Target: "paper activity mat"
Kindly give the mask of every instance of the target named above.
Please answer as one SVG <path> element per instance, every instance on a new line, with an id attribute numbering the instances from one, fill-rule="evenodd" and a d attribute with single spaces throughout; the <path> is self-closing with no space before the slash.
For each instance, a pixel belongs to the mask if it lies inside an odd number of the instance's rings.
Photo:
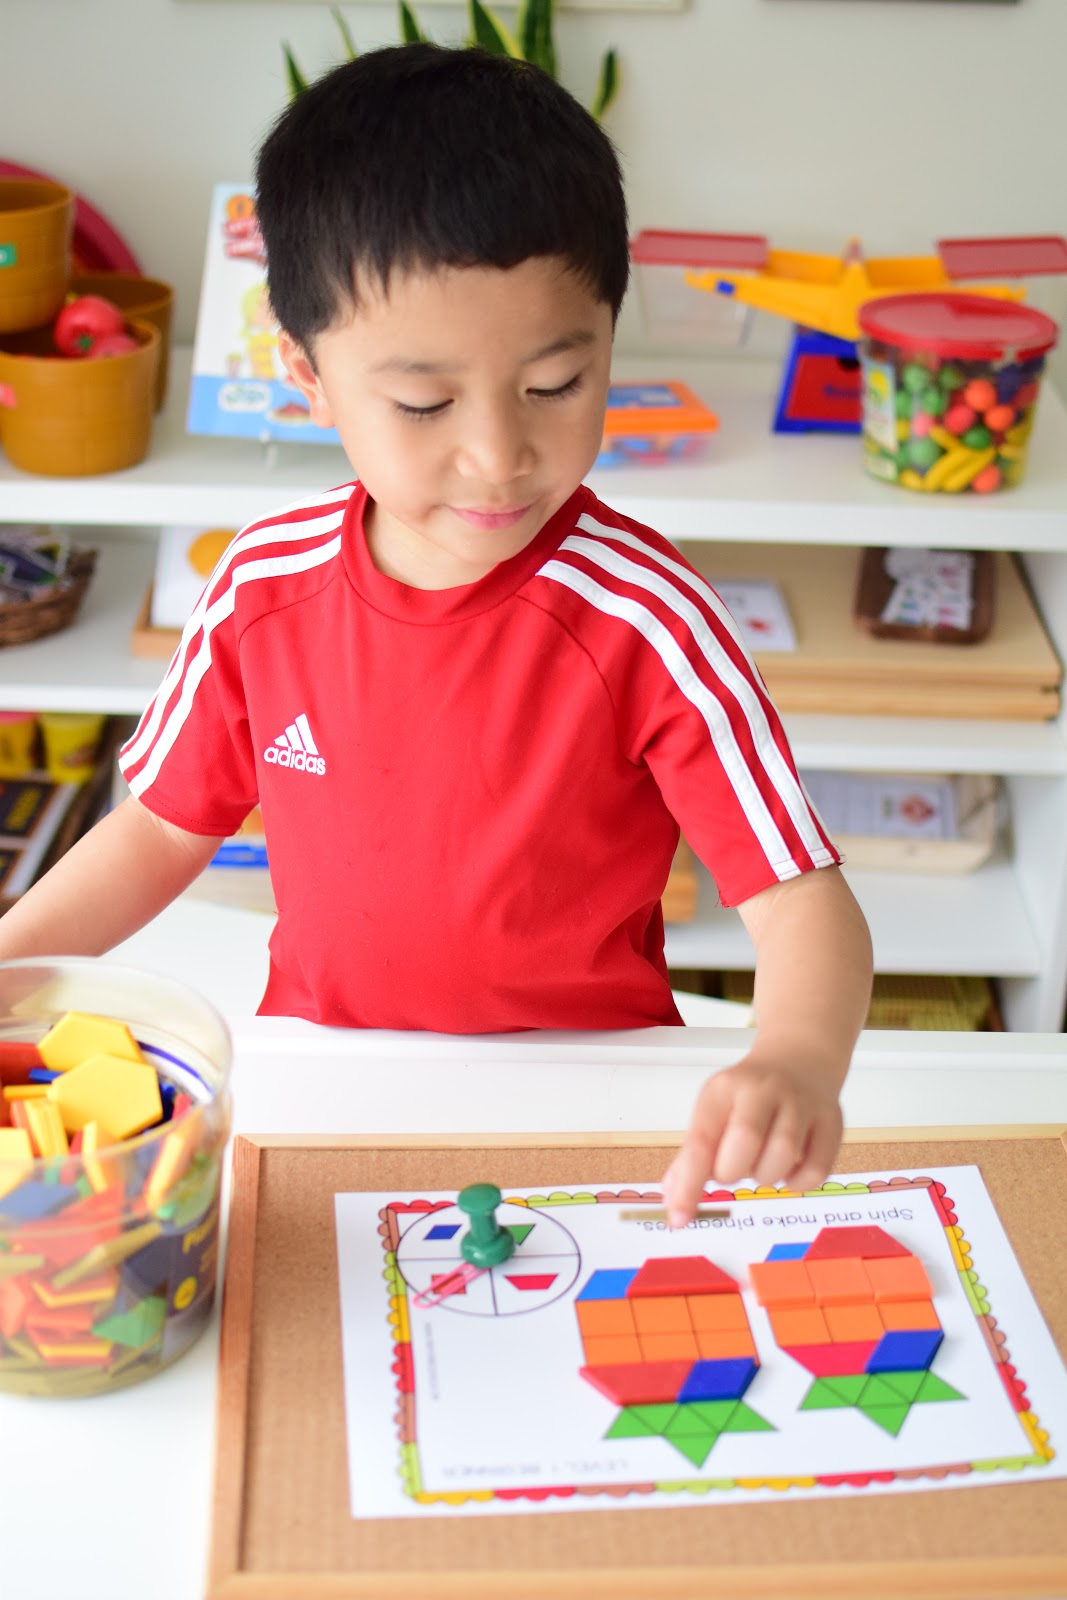
<path id="1" fill-rule="evenodd" d="M 767 1188 L 712 1191 L 705 1199 L 715 1209 L 675 1232 L 639 1209 L 661 1203 L 660 1193 L 631 1187 L 506 1190 L 496 1217 L 515 1239 L 509 1259 L 475 1273 L 459 1249 L 470 1222 L 451 1192 L 335 1194 L 351 1509 L 356 1519 L 607 1510 L 932 1490 L 1066 1476 L 1067 1374 L 975 1166 L 909 1173 L 880 1172 L 851 1177 L 803 1195 Z"/>

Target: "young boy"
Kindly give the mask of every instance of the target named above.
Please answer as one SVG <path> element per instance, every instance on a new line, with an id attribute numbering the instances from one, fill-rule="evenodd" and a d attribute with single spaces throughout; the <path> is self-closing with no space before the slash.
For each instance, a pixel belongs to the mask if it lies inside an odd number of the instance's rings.
<path id="1" fill-rule="evenodd" d="M 465 1032 L 627 1028 L 679 1022 L 665 967 L 660 903 L 680 826 L 755 941 L 758 1031 L 745 1059 L 707 1082 L 666 1184 L 672 1220 L 688 1219 L 709 1176 L 811 1186 L 827 1174 L 841 1135 L 838 1095 L 868 1000 L 871 960 L 867 929 L 800 785 L 778 717 L 722 603 L 665 539 L 601 504 L 583 482 L 600 448 L 614 327 L 629 275 L 626 211 L 614 148 L 592 118 L 543 72 L 500 56 L 419 45 L 382 50 L 335 70 L 298 97 L 265 140 L 257 165 L 257 200 L 284 363 L 319 424 L 336 426 L 357 479 L 242 530 L 209 581 L 161 687 L 120 759 L 133 795 L 92 830 L 2 921 L 0 956 L 104 951 L 133 933 L 182 891 L 257 801 L 262 809 L 279 912 L 262 1010 L 332 1025 Z"/>

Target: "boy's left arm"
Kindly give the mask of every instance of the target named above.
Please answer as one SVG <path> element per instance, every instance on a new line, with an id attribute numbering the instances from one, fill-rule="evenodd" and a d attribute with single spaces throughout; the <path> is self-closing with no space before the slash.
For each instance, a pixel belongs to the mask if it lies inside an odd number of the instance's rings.
<path id="1" fill-rule="evenodd" d="M 869 1004 L 872 978 L 871 942 L 865 919 L 838 868 L 826 867 L 774 885 L 738 906 L 756 950 L 754 1009 L 756 1032 L 752 1049 L 735 1065 L 712 1076 L 701 1089 L 686 1139 L 664 1178 L 664 1197 L 672 1227 L 690 1220 L 710 1177 L 725 1185 L 753 1176 L 761 1184 L 785 1183 L 803 1191 L 825 1180 L 837 1153 L 842 1129 L 839 1096 Z"/>

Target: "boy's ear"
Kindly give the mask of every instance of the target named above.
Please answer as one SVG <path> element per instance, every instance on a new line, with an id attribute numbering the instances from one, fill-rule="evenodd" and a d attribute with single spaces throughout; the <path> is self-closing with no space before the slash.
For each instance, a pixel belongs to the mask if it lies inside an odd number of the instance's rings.
<path id="1" fill-rule="evenodd" d="M 289 375 L 309 403 L 312 419 L 320 427 L 333 427 L 332 411 L 324 393 L 318 376 L 310 359 L 302 346 L 283 330 L 278 334 L 278 353 Z"/>

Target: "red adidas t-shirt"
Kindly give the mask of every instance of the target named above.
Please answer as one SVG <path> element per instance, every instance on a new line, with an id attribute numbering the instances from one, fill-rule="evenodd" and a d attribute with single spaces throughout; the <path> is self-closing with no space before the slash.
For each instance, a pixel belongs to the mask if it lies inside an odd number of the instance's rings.
<path id="1" fill-rule="evenodd" d="M 435 592 L 412 589 L 375 569 L 363 536 L 364 490 L 351 484 L 246 528 L 233 542 L 206 587 L 160 688 L 119 760 L 132 792 L 161 817 L 198 834 L 228 836 L 260 802 L 279 912 L 262 1012 L 300 1016 L 323 1024 L 471 1033 L 519 1029 L 605 1029 L 678 1022 L 663 956 L 662 896 L 680 828 L 715 879 L 724 905 L 734 905 L 775 882 L 840 860 L 805 799 L 779 719 L 721 601 L 668 542 L 579 489 L 525 549 L 473 584 Z"/>

